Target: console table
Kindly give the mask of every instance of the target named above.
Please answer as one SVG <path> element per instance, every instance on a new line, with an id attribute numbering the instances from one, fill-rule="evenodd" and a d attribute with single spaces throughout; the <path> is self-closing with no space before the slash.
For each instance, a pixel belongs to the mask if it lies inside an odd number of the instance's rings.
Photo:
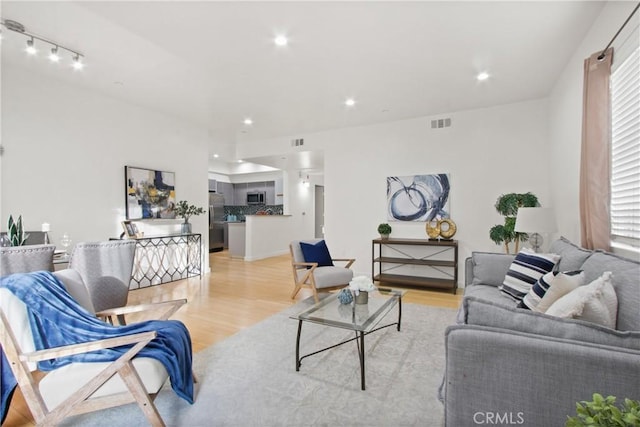
<path id="1" fill-rule="evenodd" d="M 202 272 L 202 259 L 201 234 L 174 234 L 136 238 L 136 249 L 130 289 L 136 289 L 165 283 L 190 277 L 201 276 Z"/>
<path id="2" fill-rule="evenodd" d="M 427 288 L 449 289 L 455 294 L 457 289 L 458 273 L 458 242 L 454 240 L 439 240 L 396 238 L 374 239 L 372 243 L 372 279 L 384 283 Z M 378 263 L 378 275 L 375 274 L 375 267 Z"/>

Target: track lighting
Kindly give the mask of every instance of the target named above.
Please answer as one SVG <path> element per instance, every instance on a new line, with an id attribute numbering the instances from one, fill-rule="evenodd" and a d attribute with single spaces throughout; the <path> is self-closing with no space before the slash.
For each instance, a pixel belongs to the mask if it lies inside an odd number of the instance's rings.
<path id="1" fill-rule="evenodd" d="M 48 58 L 53 62 L 60 62 L 62 58 L 60 50 L 66 51 L 71 54 L 72 62 L 72 66 L 74 70 L 80 70 L 84 67 L 84 63 L 82 62 L 83 54 L 73 49 L 64 46 L 56 42 L 46 38 L 26 31 L 25 26 L 16 21 L 6 19 L 0 21 L 0 25 L 11 31 L 24 35 L 27 39 L 26 43 L 27 45 L 25 51 L 30 55 L 35 55 L 38 51 L 35 45 L 35 40 L 52 46 Z"/>
<path id="2" fill-rule="evenodd" d="M 82 70 L 84 66 L 84 65 L 81 61 L 80 55 L 76 54 L 73 58 L 73 60 L 72 67 L 76 70 Z"/>
<path id="3" fill-rule="evenodd" d="M 37 50 L 34 45 L 34 41 L 32 37 L 31 39 L 27 40 L 27 46 L 25 50 L 28 54 L 33 55 L 37 54 Z"/>
<path id="4" fill-rule="evenodd" d="M 53 62 L 59 62 L 60 58 L 60 57 L 58 54 L 58 48 L 57 46 L 53 46 L 55 47 L 51 48 L 51 52 L 49 56 L 49 59 Z"/>

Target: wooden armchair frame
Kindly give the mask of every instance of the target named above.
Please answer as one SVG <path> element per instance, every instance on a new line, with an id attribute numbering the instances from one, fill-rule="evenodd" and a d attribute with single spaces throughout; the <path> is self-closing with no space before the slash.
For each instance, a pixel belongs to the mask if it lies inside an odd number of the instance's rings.
<path id="1" fill-rule="evenodd" d="M 23 354 L 3 312 L 0 312 L 0 342 L 26 402 L 37 424 L 47 426 L 56 426 L 66 417 L 134 402 L 138 404 L 152 426 L 165 426 L 153 402 L 155 395 L 149 395 L 132 363 L 132 358 L 156 337 L 156 332 L 149 332 L 42 350 Z M 28 365 L 29 362 L 36 362 L 69 355 L 80 354 L 101 349 L 111 348 L 130 344 L 136 344 L 118 359 L 112 362 L 96 376 L 52 410 L 48 409 Z M 130 392 L 88 400 L 90 396 L 111 378 L 114 374 L 119 374 Z"/>
<path id="2" fill-rule="evenodd" d="M 124 316 L 130 314 L 145 312 L 158 309 L 163 310 L 159 315 L 154 317 L 153 320 L 166 320 L 187 302 L 187 299 L 180 299 L 170 301 L 126 306 L 104 310 L 96 313 L 96 317 L 115 325 L 125 325 Z"/>
<path id="3" fill-rule="evenodd" d="M 293 247 L 290 243 L 289 247 L 291 255 L 292 265 L 292 270 L 294 281 L 294 289 L 291 295 L 292 300 L 303 287 L 307 287 L 311 288 L 315 302 L 319 302 L 318 290 L 316 284 L 314 273 L 318 267 L 318 263 L 310 262 L 296 262 Z M 349 268 L 355 261 L 355 259 L 347 258 L 332 258 L 332 261 L 336 262 L 346 262 L 343 268 Z M 335 290 L 343 288 L 349 284 L 347 283 L 328 287 L 323 287 L 322 290 Z M 298 269 L 306 269 L 305 274 L 301 277 L 298 276 Z"/>
<path id="4" fill-rule="evenodd" d="M 131 360 L 151 341 L 156 337 L 157 332 L 153 331 L 59 347 L 27 353 L 22 351 L 4 313 L 0 309 L 0 342 L 25 400 L 37 424 L 47 426 L 56 426 L 66 417 L 136 402 L 152 426 L 166 426 L 153 402 L 157 394 L 149 394 Z M 28 364 L 45 360 L 103 349 L 112 348 L 131 344 L 135 345 L 116 360 L 108 364 L 101 372 L 52 410 L 48 409 L 40 392 L 37 382 L 34 378 Z M 112 322 L 116 321 L 122 315 L 154 310 L 159 308 L 165 310 L 158 316 L 154 316 L 154 320 L 166 320 L 188 301 L 185 299 L 123 307 L 101 311 L 95 315 Z M 90 397 L 112 377 L 119 374 L 129 391 L 122 393 L 90 399 Z"/>

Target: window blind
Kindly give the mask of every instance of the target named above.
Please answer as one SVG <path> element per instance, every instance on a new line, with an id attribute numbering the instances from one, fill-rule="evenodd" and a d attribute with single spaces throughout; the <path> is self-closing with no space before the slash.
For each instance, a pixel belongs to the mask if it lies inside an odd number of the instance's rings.
<path id="1" fill-rule="evenodd" d="M 612 134 L 611 161 L 611 234 L 613 242 L 640 248 L 640 48 L 636 47 L 624 61 L 620 63 L 611 76 L 611 130 Z"/>

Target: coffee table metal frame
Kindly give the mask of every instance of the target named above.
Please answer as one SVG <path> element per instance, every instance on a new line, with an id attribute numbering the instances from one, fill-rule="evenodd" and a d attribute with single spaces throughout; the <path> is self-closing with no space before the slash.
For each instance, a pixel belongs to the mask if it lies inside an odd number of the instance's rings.
<path id="1" fill-rule="evenodd" d="M 405 291 L 379 289 L 377 293 L 381 296 L 370 296 L 369 300 L 371 304 L 376 306 L 375 311 L 363 319 L 356 319 L 356 311 L 358 306 L 354 304 L 348 305 L 352 311 L 351 321 L 345 321 L 327 318 L 320 315 L 314 317 L 321 309 L 335 306 L 337 311 L 340 304 L 337 298 L 337 293 L 332 294 L 299 314 L 290 318 L 298 320 L 298 325 L 296 343 L 296 371 L 300 370 L 302 360 L 306 358 L 340 346 L 349 342 L 356 341 L 359 356 L 361 376 L 361 390 L 365 390 L 365 335 L 393 326 L 397 326 L 397 331 L 401 331 L 402 309 L 402 297 Z M 300 356 L 300 345 L 302 326 L 304 321 L 355 331 L 355 337 L 325 348 Z M 380 320 L 386 316 L 397 303 L 398 307 L 398 318 L 395 322 L 376 327 Z"/>

